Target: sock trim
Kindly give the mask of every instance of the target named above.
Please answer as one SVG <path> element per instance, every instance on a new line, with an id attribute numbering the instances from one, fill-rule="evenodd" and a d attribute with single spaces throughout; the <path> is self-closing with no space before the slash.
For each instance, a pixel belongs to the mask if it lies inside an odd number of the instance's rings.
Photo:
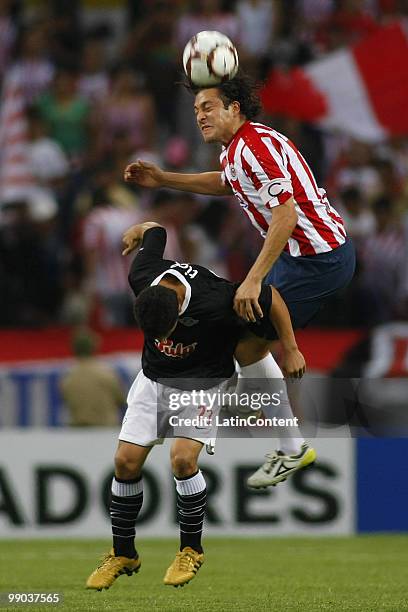
<path id="1" fill-rule="evenodd" d="M 139 477 L 132 479 L 121 479 L 115 476 L 114 477 L 116 481 L 120 483 L 131 484 L 138 482 L 143 479 L 141 474 Z"/>
<path id="2" fill-rule="evenodd" d="M 205 490 L 206 484 L 204 477 L 200 469 L 196 474 L 186 479 L 179 479 L 175 477 L 174 478 L 176 485 L 176 489 L 179 494 L 183 496 L 194 495 L 201 492 Z"/>
<path id="3" fill-rule="evenodd" d="M 114 476 L 112 483 L 111 490 L 112 494 L 118 497 L 128 497 L 138 495 L 143 492 L 143 481 L 141 477 L 135 482 L 134 480 L 126 481 L 123 480 L 119 481 Z"/>

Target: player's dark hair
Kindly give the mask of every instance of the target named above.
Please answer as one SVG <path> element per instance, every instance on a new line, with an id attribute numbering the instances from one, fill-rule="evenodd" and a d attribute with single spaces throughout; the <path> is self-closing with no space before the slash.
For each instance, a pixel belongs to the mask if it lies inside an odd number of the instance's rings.
<path id="1" fill-rule="evenodd" d="M 191 91 L 196 95 L 201 90 L 212 88 L 217 88 L 224 103 L 225 109 L 234 101 L 239 102 L 241 114 L 245 116 L 248 120 L 254 119 L 262 110 L 262 106 L 259 94 L 260 85 L 250 76 L 242 72 L 238 72 L 238 74 L 232 79 L 216 85 L 215 86 L 201 87 L 190 86 Z"/>
<path id="2" fill-rule="evenodd" d="M 160 285 L 148 287 L 141 291 L 134 303 L 134 315 L 139 326 L 144 333 L 146 337 L 159 338 L 163 338 L 173 328 L 177 321 L 179 314 L 179 307 L 176 291 Z"/>

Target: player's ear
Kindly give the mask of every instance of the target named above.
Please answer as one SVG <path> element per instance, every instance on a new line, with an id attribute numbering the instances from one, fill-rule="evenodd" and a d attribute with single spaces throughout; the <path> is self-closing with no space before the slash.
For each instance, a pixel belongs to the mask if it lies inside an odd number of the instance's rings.
<path id="1" fill-rule="evenodd" d="M 240 103 L 237 101 L 233 101 L 232 103 L 231 101 L 230 107 L 232 107 L 232 110 L 235 115 L 239 115 L 241 111 L 240 108 Z"/>

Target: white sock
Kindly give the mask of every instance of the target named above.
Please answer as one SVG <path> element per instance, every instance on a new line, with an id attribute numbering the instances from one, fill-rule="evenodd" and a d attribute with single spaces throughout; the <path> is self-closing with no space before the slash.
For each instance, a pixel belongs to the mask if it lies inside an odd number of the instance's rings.
<path id="1" fill-rule="evenodd" d="M 279 406 L 264 406 L 262 410 L 266 417 L 270 418 L 274 417 L 286 419 L 294 419 L 287 392 L 286 384 L 281 370 L 272 355 L 269 354 L 258 362 L 240 368 L 238 376 L 238 383 L 236 389 L 237 394 L 245 392 L 248 392 L 248 383 L 245 382 L 246 379 L 268 379 L 268 393 L 279 393 L 280 398 L 280 402 Z M 286 454 L 298 454 L 304 441 L 300 431 L 296 425 L 286 427 L 282 426 L 279 427 L 279 450 Z M 252 393 L 255 390 L 251 388 Z"/>
<path id="2" fill-rule="evenodd" d="M 196 474 L 191 477 L 183 479 L 179 479 L 176 477 L 174 477 L 177 492 L 181 495 L 192 495 L 202 492 L 206 487 L 206 483 L 203 475 L 200 469 Z"/>

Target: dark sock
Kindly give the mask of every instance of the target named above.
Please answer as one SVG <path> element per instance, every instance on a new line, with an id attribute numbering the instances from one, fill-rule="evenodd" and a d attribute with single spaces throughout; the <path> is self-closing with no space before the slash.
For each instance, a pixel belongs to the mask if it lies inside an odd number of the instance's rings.
<path id="1" fill-rule="evenodd" d="M 136 521 L 143 503 L 143 486 L 141 478 L 132 480 L 122 480 L 114 478 L 112 482 L 112 495 L 110 507 L 110 514 L 112 527 L 113 545 L 115 556 L 122 556 L 135 559 L 138 555 L 136 550 L 134 541 L 136 532 Z"/>
<path id="2" fill-rule="evenodd" d="M 193 476 L 186 479 L 179 479 L 175 478 L 177 490 L 177 501 L 178 517 L 180 528 L 180 550 L 188 546 L 200 553 L 204 552 L 201 543 L 206 502 L 206 490 L 205 481 L 200 471 Z"/>

